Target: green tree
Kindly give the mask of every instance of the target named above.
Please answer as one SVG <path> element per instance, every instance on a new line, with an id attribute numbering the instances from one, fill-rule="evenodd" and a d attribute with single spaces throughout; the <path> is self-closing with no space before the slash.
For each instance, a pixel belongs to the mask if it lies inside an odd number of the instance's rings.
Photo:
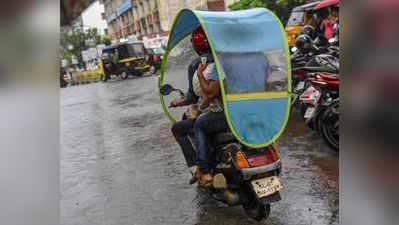
<path id="1" fill-rule="evenodd" d="M 61 39 L 60 41 L 62 54 L 61 55 L 71 63 L 72 56 L 74 55 L 77 57 L 80 67 L 84 65 L 82 57 L 81 52 L 88 49 L 88 48 L 93 47 L 100 44 L 110 45 L 112 40 L 99 34 L 97 28 L 91 28 L 84 31 L 80 28 L 71 28 L 73 29 L 65 30 L 61 31 Z M 94 46 L 89 46 L 90 43 Z"/>
<path id="2" fill-rule="evenodd" d="M 299 5 L 304 4 L 305 0 L 240 0 L 240 1 L 233 4 L 229 6 L 230 10 L 238 10 L 254 8 L 259 7 L 263 7 L 268 9 L 274 12 L 280 19 L 283 23 L 284 24 L 286 23 L 290 15 L 292 8 Z"/>

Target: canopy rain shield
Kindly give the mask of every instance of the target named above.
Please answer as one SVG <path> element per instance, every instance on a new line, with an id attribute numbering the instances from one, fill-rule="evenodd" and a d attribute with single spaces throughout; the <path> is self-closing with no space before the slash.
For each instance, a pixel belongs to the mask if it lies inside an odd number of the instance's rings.
<path id="1" fill-rule="evenodd" d="M 291 72 L 288 46 L 284 29 L 279 19 L 269 10 L 262 8 L 229 12 L 194 11 L 186 9 L 179 12 L 173 25 L 162 64 L 159 88 L 163 85 L 164 77 L 168 75 L 165 71 L 170 51 L 196 28 L 201 25 L 207 36 L 215 63 L 221 88 L 224 110 L 230 129 L 236 138 L 243 144 L 249 147 L 256 148 L 264 147 L 274 142 L 281 135 L 288 121 L 291 101 Z M 172 121 L 176 120 L 165 105 L 164 98 L 161 94 L 160 99 L 165 113 Z"/>

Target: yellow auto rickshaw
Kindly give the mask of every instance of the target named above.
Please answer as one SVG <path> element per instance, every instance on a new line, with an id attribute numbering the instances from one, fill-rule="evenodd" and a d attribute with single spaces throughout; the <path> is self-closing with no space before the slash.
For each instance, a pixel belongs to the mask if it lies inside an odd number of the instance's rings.
<path id="1" fill-rule="evenodd" d="M 120 43 L 107 47 L 102 50 L 101 64 L 103 65 L 104 73 L 104 81 L 107 81 L 113 75 L 119 76 L 123 79 L 126 79 L 130 75 L 141 76 L 150 70 L 150 65 L 145 60 L 145 50 L 143 42 L 123 42 L 125 43 Z"/>
<path id="2" fill-rule="evenodd" d="M 302 31 L 303 27 L 308 24 L 313 25 L 311 21 L 314 7 L 320 3 L 320 1 L 317 1 L 309 3 L 299 6 L 295 7 L 292 11 L 289 19 L 286 25 L 285 29 L 289 46 L 291 47 L 295 46 L 295 41 Z"/>

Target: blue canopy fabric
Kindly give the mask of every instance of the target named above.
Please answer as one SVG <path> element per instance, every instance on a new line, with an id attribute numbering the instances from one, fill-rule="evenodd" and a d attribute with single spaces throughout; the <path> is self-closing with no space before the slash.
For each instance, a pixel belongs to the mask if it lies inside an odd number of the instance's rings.
<path id="1" fill-rule="evenodd" d="M 207 36 L 215 62 L 221 87 L 226 118 L 233 134 L 242 144 L 255 148 L 264 147 L 277 140 L 287 123 L 290 110 L 291 94 L 290 96 L 291 84 L 290 64 L 288 47 L 283 26 L 277 17 L 267 9 L 260 8 L 247 10 L 228 12 L 195 11 L 184 9 L 178 14 L 173 25 L 165 54 L 159 85 L 161 87 L 165 73 L 164 69 L 169 52 L 175 47 L 197 27 L 202 26 Z M 160 94 L 163 108 L 169 117 L 171 116 Z"/>
<path id="2" fill-rule="evenodd" d="M 268 12 L 264 9 L 252 9 L 247 10 L 228 12 L 195 11 L 187 10 L 182 10 L 176 20 L 170 36 L 168 47 L 170 49 L 174 47 L 179 41 L 189 34 L 201 24 L 199 20 L 203 20 L 208 36 L 212 38 L 213 47 L 216 51 L 223 52 L 248 52 L 263 51 L 275 49 L 284 49 L 284 33 L 282 33 L 274 15 Z M 276 38 L 276 34 L 280 34 L 280 38 Z M 240 34 L 247 34 L 245 35 L 238 35 Z"/>

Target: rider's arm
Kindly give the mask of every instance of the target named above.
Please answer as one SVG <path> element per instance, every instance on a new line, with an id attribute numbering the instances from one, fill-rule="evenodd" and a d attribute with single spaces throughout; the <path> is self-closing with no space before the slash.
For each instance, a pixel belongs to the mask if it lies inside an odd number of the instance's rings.
<path id="1" fill-rule="evenodd" d="M 213 98 L 219 96 L 220 91 L 220 87 L 219 83 L 215 77 L 215 67 L 212 72 L 214 74 L 213 75 L 209 81 L 204 78 L 203 73 L 207 65 L 199 64 L 198 70 L 197 71 L 198 77 L 200 84 L 202 90 L 205 95 L 207 95 L 208 98 Z"/>

